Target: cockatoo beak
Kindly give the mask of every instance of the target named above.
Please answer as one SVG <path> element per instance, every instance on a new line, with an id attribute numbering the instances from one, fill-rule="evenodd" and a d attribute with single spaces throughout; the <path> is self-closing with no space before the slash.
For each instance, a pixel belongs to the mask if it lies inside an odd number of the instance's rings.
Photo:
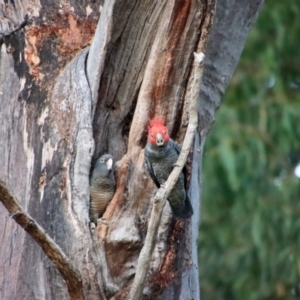
<path id="1" fill-rule="evenodd" d="M 157 134 L 156 137 L 156 142 L 157 146 L 163 146 L 164 144 L 164 140 L 162 135 L 161 134 Z"/>

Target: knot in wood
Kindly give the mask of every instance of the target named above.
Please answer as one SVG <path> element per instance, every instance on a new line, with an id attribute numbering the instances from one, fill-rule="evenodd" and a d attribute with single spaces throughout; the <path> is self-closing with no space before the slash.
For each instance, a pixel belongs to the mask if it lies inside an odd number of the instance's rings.
<path id="1" fill-rule="evenodd" d="M 27 223 L 29 224 L 25 227 L 29 229 L 36 228 L 36 224 L 35 221 L 31 220 Z"/>

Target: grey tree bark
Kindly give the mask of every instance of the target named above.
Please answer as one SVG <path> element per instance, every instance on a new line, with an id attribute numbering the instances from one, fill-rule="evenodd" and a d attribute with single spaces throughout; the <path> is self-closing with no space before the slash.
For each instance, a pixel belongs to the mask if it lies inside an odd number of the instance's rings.
<path id="1" fill-rule="evenodd" d="M 168 1 L 97 1 L 15 1 L 10 0 L 0 3 L 1 24 L 0 85 L 0 178 L 13 192 L 23 208 L 38 222 L 69 258 L 82 275 L 84 299 L 125 299 L 130 289 L 135 272 L 138 257 L 144 242 L 155 188 L 143 168 L 143 150 L 146 140 L 146 125 L 151 116 L 164 117 L 174 139 L 181 143 L 185 134 L 188 115 L 187 91 L 191 73 L 193 54 L 204 31 L 204 21 L 214 13 L 213 2 L 196 0 Z M 256 19 L 263 1 L 231 0 L 219 0 L 206 52 L 202 85 L 198 105 L 199 124 L 189 161 L 190 175 L 189 191 L 195 213 L 190 221 L 173 221 L 168 205 L 165 206 L 144 290 L 144 299 L 199 299 L 198 269 L 196 244 L 199 222 L 201 186 L 201 165 L 203 145 L 224 92 L 238 61 L 248 34 Z M 0 225 L 3 229 L 0 239 L 0 299 L 69 299 L 69 293 L 61 275 L 35 242 L 11 218 L 4 207 L 0 205 Z M 91 235 L 88 218 L 90 166 L 104 152 L 112 153 L 117 161 L 117 191 L 104 216 L 105 220 Z M 96 30 L 95 40 L 89 50 L 89 47 Z"/>

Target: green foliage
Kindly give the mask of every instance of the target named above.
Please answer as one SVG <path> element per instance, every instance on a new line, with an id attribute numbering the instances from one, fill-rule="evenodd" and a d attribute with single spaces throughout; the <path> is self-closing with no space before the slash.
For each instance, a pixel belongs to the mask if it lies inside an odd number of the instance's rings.
<path id="1" fill-rule="evenodd" d="M 202 214 L 199 243 L 201 294 L 202 300 L 230 300 L 297 299 L 297 288 L 300 282 L 300 179 L 294 176 L 294 168 L 300 160 L 300 34 L 300 0 L 291 0 L 287 1 L 267 1 L 249 37 L 239 65 L 224 98 L 215 123 L 206 143 L 203 164 L 203 191 Z"/>

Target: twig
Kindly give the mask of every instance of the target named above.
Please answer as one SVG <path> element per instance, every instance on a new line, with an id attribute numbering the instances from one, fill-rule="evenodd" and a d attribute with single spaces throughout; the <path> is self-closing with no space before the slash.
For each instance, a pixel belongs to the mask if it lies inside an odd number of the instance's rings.
<path id="1" fill-rule="evenodd" d="M 70 260 L 62 250 L 43 229 L 39 224 L 24 211 L 11 191 L 4 182 L 0 181 L 0 200 L 8 211 L 10 215 L 37 243 L 48 257 L 54 264 L 66 282 L 70 298 L 73 300 L 80 300 L 84 299 L 82 280 L 79 272 L 72 264 Z"/>
<path id="2" fill-rule="evenodd" d="M 186 163 L 190 148 L 191 148 L 198 122 L 197 107 L 197 103 L 200 90 L 200 86 L 203 70 L 203 65 L 204 53 L 194 53 L 194 62 L 192 74 L 193 78 L 191 86 L 189 109 L 189 122 L 187 130 L 179 157 L 174 167 L 165 184 L 159 189 L 155 195 L 146 237 L 145 242 L 138 259 L 137 267 L 135 277 L 128 298 L 130 300 L 138 300 L 142 299 L 142 292 L 154 245 L 163 209 L 165 205 L 168 196 L 176 183 L 184 165 Z"/>

